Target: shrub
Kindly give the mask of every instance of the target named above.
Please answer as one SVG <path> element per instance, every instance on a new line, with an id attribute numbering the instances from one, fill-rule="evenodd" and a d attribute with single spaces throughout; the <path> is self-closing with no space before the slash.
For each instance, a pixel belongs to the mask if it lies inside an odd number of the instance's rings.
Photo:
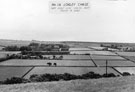
<path id="1" fill-rule="evenodd" d="M 35 74 L 31 75 L 29 79 L 28 80 L 26 79 L 21 78 L 17 77 L 13 77 L 10 79 L 5 80 L 3 83 L 4 84 L 15 84 L 20 83 L 35 82 L 42 82 L 53 81 L 66 80 L 64 81 L 79 79 L 95 79 L 103 77 L 116 77 L 116 75 L 112 73 L 106 74 L 108 75 L 104 74 L 102 75 L 92 72 L 91 72 L 84 74 L 80 75 L 76 75 L 67 73 L 61 74 L 47 74 L 49 73 L 38 75 L 39 74 Z M 130 74 L 126 72 L 123 74 L 128 75 Z"/>
<path id="2" fill-rule="evenodd" d="M 108 73 L 107 75 L 105 74 L 101 75 L 104 77 L 116 77 L 116 75 L 112 73 Z"/>
<path id="3" fill-rule="evenodd" d="M 128 72 L 123 72 L 122 76 L 123 75 L 124 76 L 128 76 L 132 75 Z"/>
<path id="4" fill-rule="evenodd" d="M 65 80 L 70 80 L 77 79 L 77 75 L 70 74 L 68 73 L 64 73 L 62 79 Z"/>
<path id="5" fill-rule="evenodd" d="M 93 72 L 89 72 L 89 73 L 84 74 L 83 73 L 82 78 L 86 79 L 93 78 L 91 79 L 95 78 L 99 78 L 103 77 L 99 74 L 97 74 Z"/>
<path id="6" fill-rule="evenodd" d="M 50 81 L 56 81 L 63 80 L 67 81 L 68 80 L 83 79 L 95 79 L 105 77 L 115 77 L 117 76 L 112 73 L 106 75 L 106 74 L 101 75 L 93 72 L 90 72 L 82 75 L 75 75 L 67 73 L 61 74 L 43 74 L 39 75 L 35 74 L 30 76 L 30 80 L 36 82 L 34 81 L 39 82 L 43 81 L 41 82 L 45 81 L 43 82 Z"/>
<path id="7" fill-rule="evenodd" d="M 43 81 L 40 76 L 41 75 L 34 74 L 30 76 L 29 80 L 33 82 L 42 82 Z"/>
<path id="8" fill-rule="evenodd" d="M 11 79 L 7 79 L 2 83 L 5 84 L 12 84 L 25 83 L 29 81 L 27 80 L 22 78 L 16 77 L 12 77 Z"/>

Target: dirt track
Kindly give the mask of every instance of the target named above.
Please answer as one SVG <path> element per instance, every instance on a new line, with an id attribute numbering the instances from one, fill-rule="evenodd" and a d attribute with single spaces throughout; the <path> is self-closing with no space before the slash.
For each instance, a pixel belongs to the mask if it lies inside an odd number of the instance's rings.
<path id="1" fill-rule="evenodd" d="M 100 79 L 88 80 L 78 80 L 66 81 L 54 82 L 50 82 L 34 83 L 21 84 L 9 85 L 1 85 L 0 88 L 0 92 L 135 92 L 135 76 L 131 76 L 133 77 L 127 77 L 111 78 Z"/>

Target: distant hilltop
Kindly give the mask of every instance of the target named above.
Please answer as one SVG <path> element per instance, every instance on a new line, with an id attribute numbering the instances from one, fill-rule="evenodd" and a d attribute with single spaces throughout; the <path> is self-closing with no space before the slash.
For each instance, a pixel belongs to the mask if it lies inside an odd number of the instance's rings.
<path id="1" fill-rule="evenodd" d="M 26 40 L 16 40 L 4 39 L 0 39 L 0 46 L 4 47 L 5 46 L 9 46 L 13 45 L 20 46 L 25 46 L 29 45 L 29 44 L 34 42 L 35 43 L 39 43 L 52 44 L 59 44 L 61 42 L 53 41 L 45 41 L 31 40 L 32 41 Z"/>
<path id="2" fill-rule="evenodd" d="M 78 47 L 82 46 L 80 47 L 84 46 L 82 47 L 95 46 L 100 46 L 102 44 L 107 44 L 105 45 L 112 44 L 118 44 L 116 45 L 120 44 L 124 46 L 128 46 L 135 47 L 135 43 L 126 43 L 112 42 L 95 42 L 81 41 L 45 41 L 31 40 L 32 41 L 28 40 L 16 40 L 4 39 L 0 39 L 0 47 L 9 46 L 13 45 L 20 46 L 26 46 L 33 42 L 36 43 L 52 44 L 63 44 L 61 43 L 68 45 L 72 47 L 77 46 Z"/>

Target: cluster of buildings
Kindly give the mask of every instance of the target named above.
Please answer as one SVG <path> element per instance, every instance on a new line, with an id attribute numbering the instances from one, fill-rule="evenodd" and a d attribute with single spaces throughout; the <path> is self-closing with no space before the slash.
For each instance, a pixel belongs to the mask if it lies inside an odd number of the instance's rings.
<path id="1" fill-rule="evenodd" d="M 123 51 L 127 52 L 125 51 L 134 52 L 135 51 L 135 47 L 127 46 L 118 45 L 110 44 L 104 44 L 106 45 L 102 44 L 101 47 L 105 47 L 101 50 L 115 51 Z"/>
<path id="2" fill-rule="evenodd" d="M 69 51 L 69 46 L 64 44 L 43 44 L 35 43 L 31 43 L 29 46 L 31 47 L 33 51 Z"/>

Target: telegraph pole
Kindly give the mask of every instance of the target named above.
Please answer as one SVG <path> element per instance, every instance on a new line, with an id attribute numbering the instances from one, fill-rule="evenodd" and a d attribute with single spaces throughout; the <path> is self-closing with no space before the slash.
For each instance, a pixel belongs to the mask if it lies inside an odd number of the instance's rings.
<path id="1" fill-rule="evenodd" d="M 107 75 L 108 71 L 107 69 L 108 63 L 108 61 L 106 59 L 106 78 L 108 74 Z"/>

